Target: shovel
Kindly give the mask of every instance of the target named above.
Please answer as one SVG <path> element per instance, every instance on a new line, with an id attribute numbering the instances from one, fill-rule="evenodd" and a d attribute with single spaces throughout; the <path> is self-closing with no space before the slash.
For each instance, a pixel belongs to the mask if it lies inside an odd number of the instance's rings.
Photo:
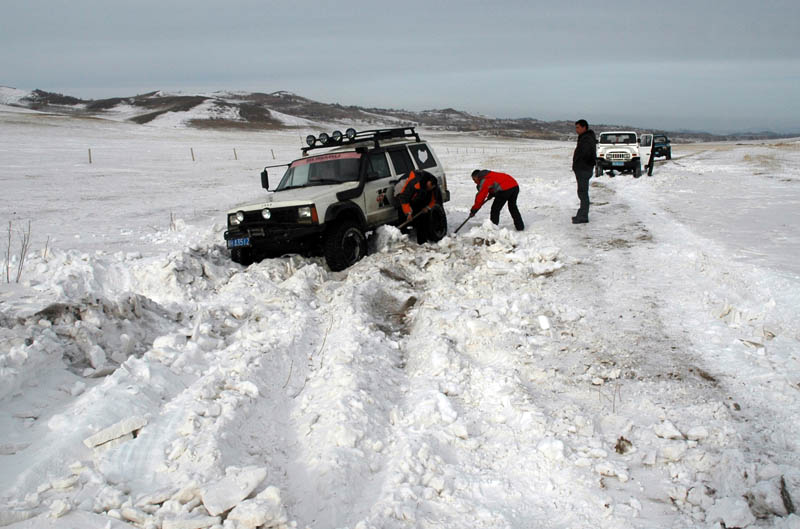
<path id="1" fill-rule="evenodd" d="M 423 214 L 428 212 L 429 208 L 427 207 L 425 208 L 424 208 L 410 219 L 408 219 L 396 227 L 399 229 L 401 229 L 407 225 L 412 222 L 418 217 Z"/>
<path id="2" fill-rule="evenodd" d="M 454 231 L 453 233 L 456 234 L 474 215 L 470 214 Z M 485 203 L 489 201 L 491 197 L 487 196 L 487 197 L 478 207 L 479 210 Z"/>

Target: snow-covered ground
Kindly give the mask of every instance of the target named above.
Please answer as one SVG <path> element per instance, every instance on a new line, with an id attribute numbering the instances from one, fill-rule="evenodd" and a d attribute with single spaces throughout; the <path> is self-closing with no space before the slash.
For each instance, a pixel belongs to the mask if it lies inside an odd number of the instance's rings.
<path id="1" fill-rule="evenodd" d="M 288 256 L 243 268 L 229 261 L 223 244 L 224 210 L 260 195 L 260 167 L 298 157 L 304 131 L 254 133 L 178 130 L 108 121 L 51 116 L 0 106 L 0 221 L 4 231 L 0 316 L 0 525 L 20 528 L 308 528 L 511 528 L 800 527 L 800 517 L 789 512 L 800 506 L 800 207 L 800 142 L 674 146 L 674 160 L 657 164 L 654 177 L 592 179 L 590 225 L 570 224 L 578 202 L 569 166 L 573 144 L 425 132 L 445 165 L 453 200 L 446 205 L 452 231 L 465 218 L 475 193 L 468 172 L 479 167 L 509 172 L 521 183 L 520 207 L 528 229 L 517 234 L 504 210 L 499 229 L 487 222 L 488 209 L 439 243 L 421 246 L 389 227 L 372 235 L 370 256 L 344 272 L 330 273 L 322 260 Z M 19 248 L 30 221 L 30 253 L 19 269 Z"/>

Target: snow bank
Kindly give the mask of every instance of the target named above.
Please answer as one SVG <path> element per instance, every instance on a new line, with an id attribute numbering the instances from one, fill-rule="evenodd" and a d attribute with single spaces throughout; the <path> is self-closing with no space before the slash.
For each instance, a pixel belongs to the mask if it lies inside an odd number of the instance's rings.
<path id="1" fill-rule="evenodd" d="M 655 198 L 669 187 L 678 192 L 696 185 L 684 171 L 714 171 L 719 160 L 710 154 L 688 169 L 664 164 L 653 179 L 593 180 L 591 224 L 576 227 L 567 222 L 575 204 L 573 183 L 564 184 L 571 144 L 487 142 L 489 154 L 464 149 L 474 138 L 442 134 L 434 144 L 447 167 L 453 200 L 446 205 L 452 226 L 467 217 L 475 188 L 466 176 L 473 167 L 503 167 L 519 178 L 526 232 L 515 232 L 504 210 L 499 227 L 479 216 L 438 243 L 419 246 L 395 228 L 384 227 L 369 236 L 370 255 L 344 272 L 330 272 L 321 258 L 281 257 L 244 268 L 231 262 L 223 246 L 217 208 L 221 191 L 246 193 L 229 176 L 253 168 L 221 163 L 226 179 L 199 162 L 185 169 L 167 157 L 147 163 L 161 176 L 138 186 L 146 174 L 107 168 L 124 197 L 118 205 L 92 208 L 118 231 L 99 245 L 81 230 L 86 218 L 50 213 L 59 222 L 83 235 L 31 253 L 21 283 L 0 285 L 0 524 L 12 527 L 160 528 L 357 527 L 797 527 L 800 484 L 797 435 L 797 277 L 733 257 L 726 244 L 705 234 Z M 209 214 L 171 228 L 135 223 L 135 212 L 154 202 L 160 212 L 170 209 L 170 194 Z M 27 179 L 7 152 L 0 161 L 23 189 Z M 89 179 L 86 166 L 74 165 L 61 178 Z M 269 141 L 295 151 L 296 133 Z M 17 208 L 45 210 L 31 192 Z M 174 141 L 173 131 L 147 128 L 159 140 Z M 217 140 L 195 131 L 183 131 L 192 142 Z M 153 144 L 137 143 L 136 157 L 148 155 Z M 158 187 L 173 177 L 179 191 Z"/>

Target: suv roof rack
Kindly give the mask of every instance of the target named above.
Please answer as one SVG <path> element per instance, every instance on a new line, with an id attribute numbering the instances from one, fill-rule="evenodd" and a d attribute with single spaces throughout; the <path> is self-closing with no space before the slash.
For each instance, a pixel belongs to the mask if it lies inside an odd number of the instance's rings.
<path id="1" fill-rule="evenodd" d="M 421 141 L 419 135 L 415 130 L 415 127 L 403 127 L 399 128 L 377 129 L 357 132 L 353 137 L 341 136 L 339 140 L 328 139 L 325 143 L 321 143 L 319 139 L 315 139 L 314 145 L 301 148 L 304 157 L 310 150 L 322 148 L 329 148 L 366 142 L 367 141 L 374 141 L 376 149 L 379 147 L 379 141 L 394 138 L 415 138 L 416 141 Z"/>

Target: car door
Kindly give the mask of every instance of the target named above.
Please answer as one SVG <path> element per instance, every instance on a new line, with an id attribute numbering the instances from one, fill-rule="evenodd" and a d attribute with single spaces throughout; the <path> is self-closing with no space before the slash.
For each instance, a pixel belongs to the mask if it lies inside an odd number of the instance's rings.
<path id="1" fill-rule="evenodd" d="M 363 195 L 365 199 L 365 209 L 368 225 L 373 226 L 392 221 L 397 215 L 393 202 L 393 178 L 386 151 L 369 153 L 367 160 L 367 170 L 366 181 Z"/>
<path id="2" fill-rule="evenodd" d="M 647 166 L 650 162 L 652 154 L 653 144 L 653 134 L 641 134 L 640 137 L 639 149 L 640 163 L 643 168 Z"/>

